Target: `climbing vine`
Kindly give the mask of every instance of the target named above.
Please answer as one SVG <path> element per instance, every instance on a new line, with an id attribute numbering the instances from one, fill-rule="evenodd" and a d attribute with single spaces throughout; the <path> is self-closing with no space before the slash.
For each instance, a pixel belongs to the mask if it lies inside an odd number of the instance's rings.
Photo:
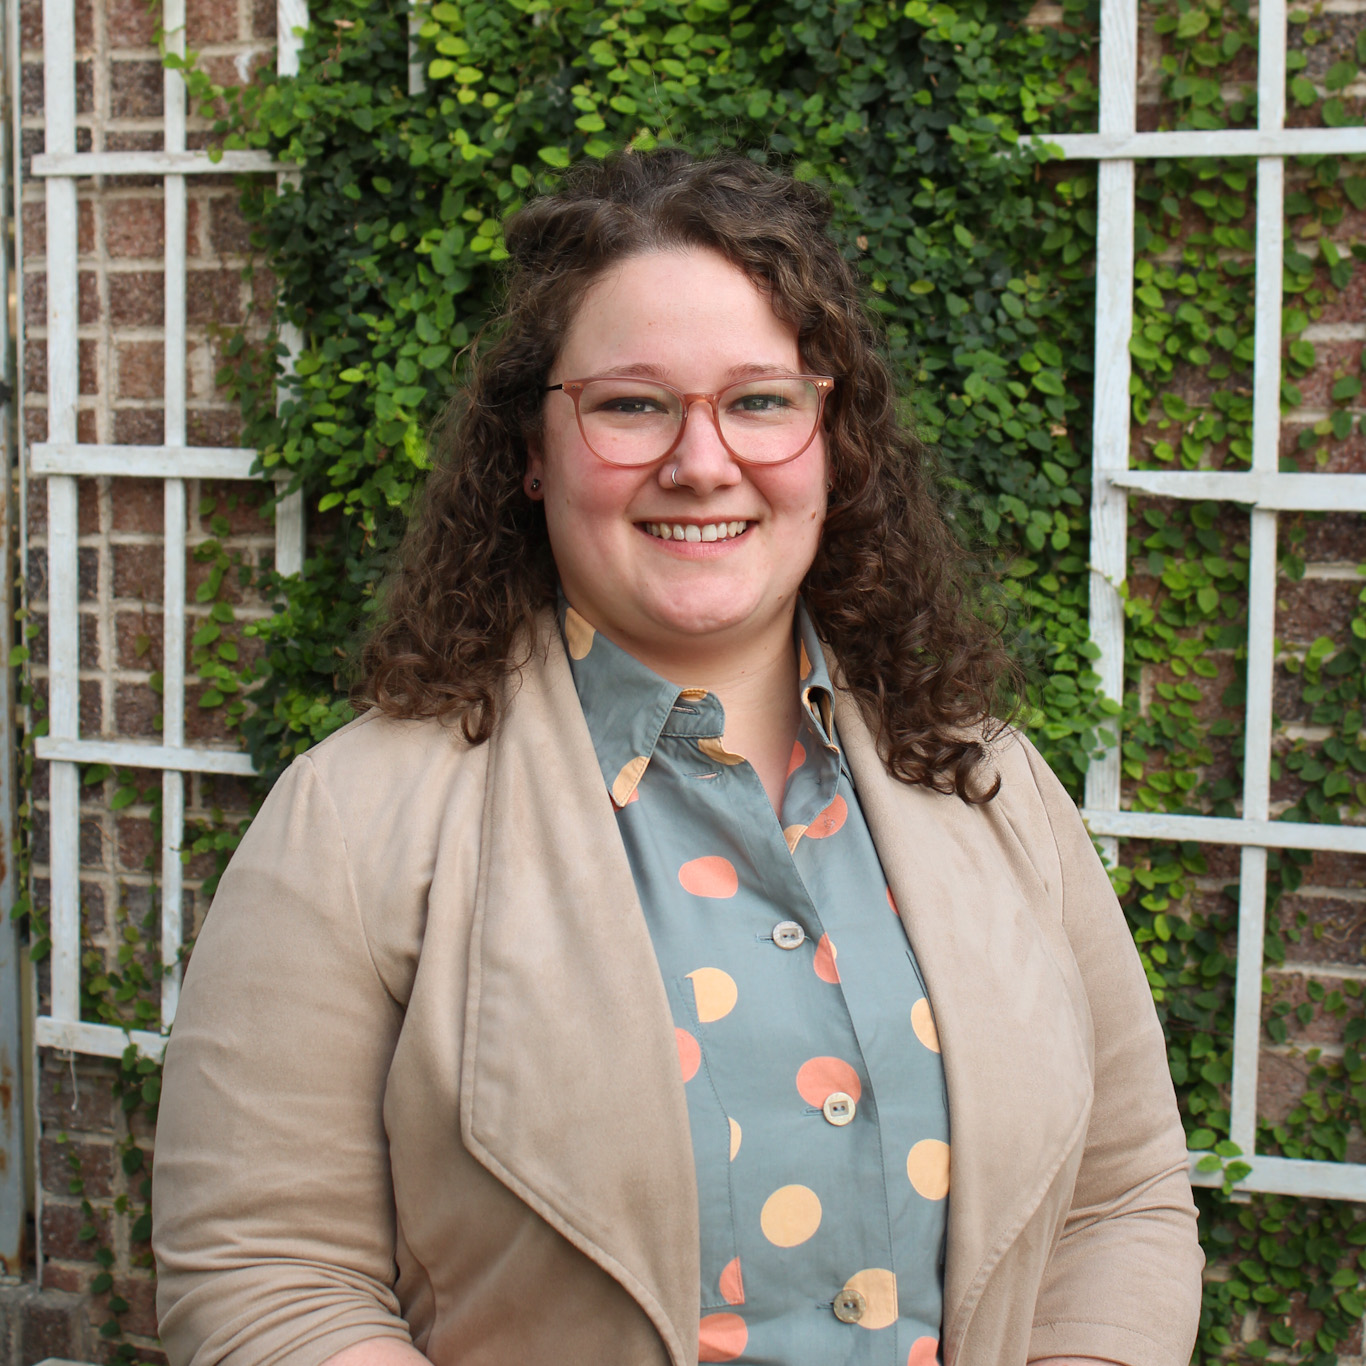
<path id="1" fill-rule="evenodd" d="M 194 551 L 205 571 L 197 595 L 208 614 L 191 642 L 199 705 L 238 729 L 266 777 L 348 719 L 348 658 L 428 461 L 425 430 L 463 372 L 463 352 L 499 298 L 502 220 L 576 159 L 667 142 L 741 149 L 825 185 L 835 203 L 835 232 L 865 278 L 918 430 L 935 449 L 945 503 L 964 535 L 1001 568 L 1013 647 L 1031 671 L 1027 721 L 1050 762 L 1075 792 L 1106 728 L 1119 733 L 1127 804 L 1142 810 L 1234 815 L 1241 795 L 1249 540 L 1246 513 L 1220 504 L 1131 499 L 1125 706 L 1101 698 L 1087 626 L 1088 497 L 1097 183 L 1091 166 L 1062 162 L 1035 136 L 1094 129 L 1096 0 L 1064 0 L 1042 24 L 1017 0 L 753 0 L 619 0 L 438 0 L 417 6 L 417 56 L 426 88 L 410 95 L 407 8 L 393 0 L 320 0 L 312 6 L 299 77 L 224 91 L 189 57 L 171 56 L 226 147 L 261 148 L 300 168 L 294 180 L 243 184 L 257 262 L 278 284 L 278 310 L 223 338 L 224 373 L 267 474 L 305 492 L 312 528 L 304 574 L 287 577 L 232 557 L 223 509 L 204 508 L 212 535 Z M 1247 1166 L 1228 1140 L 1237 867 L 1223 848 L 1128 841 L 1113 873 L 1161 1015 L 1191 1145 L 1225 1184 L 1198 1192 L 1210 1269 L 1195 1360 L 1333 1362 L 1366 1313 L 1366 1221 L 1355 1204 L 1227 1195 Z M 1132 397 L 1134 464 L 1159 469 L 1246 466 L 1251 459 L 1255 163 L 1215 158 L 1148 162 L 1138 167 Z M 1282 451 L 1287 468 L 1332 468 L 1361 439 L 1362 356 L 1312 331 L 1362 280 L 1366 246 L 1348 230 L 1366 209 L 1362 159 L 1317 157 L 1287 165 L 1283 411 L 1310 410 Z M 1366 591 L 1339 634 L 1280 646 L 1275 794 L 1289 819 L 1340 822 L 1366 809 Z M 1366 1002 L 1357 976 L 1269 976 L 1264 1043 L 1301 1071 L 1301 1091 L 1260 1126 L 1259 1151 L 1359 1162 L 1366 1119 Z M 1158 45 L 1155 125 L 1174 129 L 1256 124 L 1256 22 L 1247 0 L 1150 0 L 1141 12 Z M 1288 92 L 1291 122 L 1359 124 L 1366 37 L 1346 17 L 1312 6 L 1292 12 Z M 94 955 L 83 980 L 87 1016 L 130 1027 L 156 1027 L 156 925 L 125 916 L 114 963 Z M 1302 956 L 1322 931 L 1294 902 L 1309 856 L 1270 853 L 1266 954 L 1270 968 Z M 1300 584 L 1315 517 L 1282 516 L 1279 588 Z M 130 1051 L 117 1079 L 128 1112 L 155 1112 L 158 1072 Z M 85 780 L 157 817 L 157 796 L 131 775 L 88 769 Z M 220 821 L 187 833 L 187 852 L 228 857 L 238 832 Z M 229 590 L 247 584 L 278 605 L 264 620 L 238 622 Z M 305 349 L 285 375 L 278 329 L 300 325 Z M 143 1149 L 130 1138 L 121 1155 L 130 1178 L 142 1173 Z M 26 900 L 38 955 L 46 948 L 40 911 Z M 122 1303 L 102 1280 L 115 1341 Z"/>

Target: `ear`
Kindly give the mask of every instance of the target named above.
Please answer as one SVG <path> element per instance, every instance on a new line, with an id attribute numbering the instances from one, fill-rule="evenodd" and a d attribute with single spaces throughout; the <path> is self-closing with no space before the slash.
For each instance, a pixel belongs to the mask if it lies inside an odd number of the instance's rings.
<path id="1" fill-rule="evenodd" d="M 544 464 L 543 451 L 539 440 L 527 439 L 527 461 L 523 484 L 525 494 L 531 501 L 542 501 L 544 497 Z"/>

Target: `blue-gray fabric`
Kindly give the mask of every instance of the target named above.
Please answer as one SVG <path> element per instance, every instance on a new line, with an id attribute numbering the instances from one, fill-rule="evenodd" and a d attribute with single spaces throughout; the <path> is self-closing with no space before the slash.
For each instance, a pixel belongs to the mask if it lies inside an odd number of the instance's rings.
<path id="1" fill-rule="evenodd" d="M 833 733 L 830 680 L 810 620 L 800 608 L 795 627 L 801 674 L 800 727 L 778 819 L 752 766 L 723 747 L 724 711 L 714 694 L 670 684 L 613 644 L 562 601 L 560 617 L 576 686 L 647 920 L 677 1030 L 696 1167 L 701 1245 L 699 1360 L 794 1366 L 932 1366 L 938 1359 L 949 1161 L 947 1096 L 931 1005 Z M 842 1124 L 844 1104 L 834 1092 L 852 1099 L 853 1119 Z"/>

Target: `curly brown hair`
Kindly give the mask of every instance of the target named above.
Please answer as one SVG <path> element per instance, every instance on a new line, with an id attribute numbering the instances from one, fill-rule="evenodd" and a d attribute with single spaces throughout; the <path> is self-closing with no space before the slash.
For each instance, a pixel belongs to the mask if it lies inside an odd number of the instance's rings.
<path id="1" fill-rule="evenodd" d="M 486 742 L 496 727 L 510 678 L 528 660 L 536 615 L 555 602 L 557 580 L 542 507 L 522 491 L 529 438 L 540 434 L 544 386 L 585 292 L 610 266 L 641 253 L 680 248 L 709 248 L 743 271 L 769 297 L 774 313 L 796 331 L 803 366 L 836 379 L 824 416 L 832 488 L 819 551 L 801 590 L 816 627 L 839 661 L 842 680 L 869 721 L 890 774 L 974 801 L 990 800 L 999 784 L 974 774 L 1001 723 L 990 719 L 1005 697 L 1018 695 L 1014 668 L 975 590 L 982 581 L 936 505 L 927 454 L 897 418 L 895 387 L 854 271 L 828 233 L 831 203 L 820 191 L 737 155 L 696 158 L 679 148 L 626 153 L 570 169 L 555 193 L 531 201 L 504 224 L 511 269 L 505 307 L 474 351 L 468 383 L 435 427 L 434 461 L 387 587 L 379 623 L 363 648 L 357 703 L 399 717 L 439 716 L 458 720 L 471 743 Z"/>

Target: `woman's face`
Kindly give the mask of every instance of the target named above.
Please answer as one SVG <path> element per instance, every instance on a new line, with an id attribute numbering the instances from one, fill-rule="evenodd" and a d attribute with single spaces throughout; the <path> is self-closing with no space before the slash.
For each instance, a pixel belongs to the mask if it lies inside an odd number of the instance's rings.
<path id="1" fill-rule="evenodd" d="M 584 444 L 570 396 L 557 391 L 545 395 L 541 439 L 531 442 L 526 482 L 527 496 L 544 499 L 549 539 L 565 594 L 575 608 L 613 641 L 661 673 L 726 657 L 742 666 L 748 652 L 788 648 L 796 594 L 817 550 L 826 509 L 827 461 L 821 433 L 796 460 L 773 466 L 741 465 L 723 447 L 706 403 L 691 408 L 681 442 L 666 460 L 644 468 L 619 468 L 604 463 Z M 776 317 L 765 295 L 728 261 L 708 250 L 677 250 L 633 256 L 605 274 L 585 294 L 550 376 L 550 383 L 616 374 L 660 380 L 686 393 L 715 392 L 752 374 L 803 372 L 795 332 Z M 719 527 L 716 540 L 663 538 L 660 524 L 709 536 Z"/>

